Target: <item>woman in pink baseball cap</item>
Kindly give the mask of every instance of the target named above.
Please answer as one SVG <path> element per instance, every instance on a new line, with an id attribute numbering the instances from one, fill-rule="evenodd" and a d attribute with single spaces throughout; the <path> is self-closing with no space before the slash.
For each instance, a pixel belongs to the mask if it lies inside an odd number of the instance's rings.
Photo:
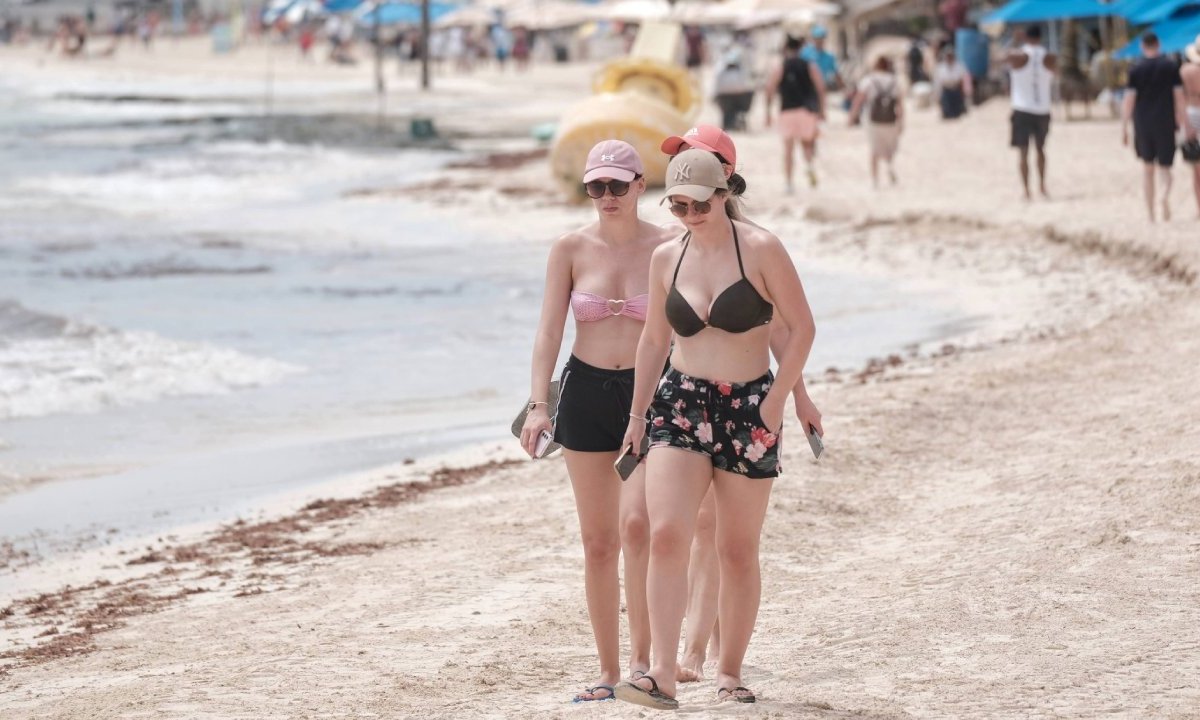
<path id="1" fill-rule="evenodd" d="M 584 548 L 587 605 L 600 661 L 599 680 L 574 697 L 575 702 L 615 700 L 614 686 L 621 676 L 619 652 L 620 585 L 617 560 L 624 550 L 627 613 L 630 627 L 630 672 L 635 676 L 649 669 L 650 636 L 645 584 L 648 555 L 648 523 L 644 495 L 644 467 L 637 468 L 624 484 L 614 470 L 631 409 L 635 355 L 645 318 L 651 255 L 675 233 L 639 219 L 637 202 L 646 189 L 642 162 L 633 146 L 614 139 L 598 143 L 589 154 L 582 181 L 598 215 L 597 220 L 557 239 L 550 249 L 542 309 L 533 351 L 530 406 L 520 437 L 523 448 L 534 458 L 539 434 L 548 430 L 562 447 L 576 502 Z M 561 372 L 559 401 L 553 421 L 548 411 L 550 379 L 560 348 L 568 312 L 574 314 L 576 333 L 571 355 Z"/>

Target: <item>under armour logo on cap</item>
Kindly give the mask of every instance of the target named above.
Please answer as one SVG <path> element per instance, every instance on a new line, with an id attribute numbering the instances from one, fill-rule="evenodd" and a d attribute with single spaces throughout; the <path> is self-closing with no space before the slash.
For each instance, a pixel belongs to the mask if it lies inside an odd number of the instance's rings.
<path id="1" fill-rule="evenodd" d="M 690 166 L 686 163 L 680 163 L 675 167 L 674 180 L 679 181 L 690 179 Z"/>
<path id="2" fill-rule="evenodd" d="M 604 162 L 610 162 L 615 160 L 615 155 L 603 154 L 600 159 Z"/>

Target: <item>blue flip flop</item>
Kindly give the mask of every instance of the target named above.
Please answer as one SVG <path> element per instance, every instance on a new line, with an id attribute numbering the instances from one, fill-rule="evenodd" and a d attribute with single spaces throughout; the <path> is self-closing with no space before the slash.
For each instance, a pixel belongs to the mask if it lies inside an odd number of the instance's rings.
<path id="1" fill-rule="evenodd" d="M 593 687 L 587 688 L 584 692 L 577 696 L 571 701 L 574 703 L 591 702 L 616 701 L 615 689 L 612 685 L 600 684 Z M 589 694 L 594 696 L 598 690 L 606 690 L 610 693 L 607 697 L 598 698 L 594 697 L 590 698 L 584 698 L 579 695 Z"/>

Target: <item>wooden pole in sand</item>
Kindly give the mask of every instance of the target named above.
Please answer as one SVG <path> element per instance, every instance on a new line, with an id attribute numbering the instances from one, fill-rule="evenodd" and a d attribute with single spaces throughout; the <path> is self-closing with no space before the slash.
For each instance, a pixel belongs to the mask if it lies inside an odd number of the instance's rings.
<path id="1" fill-rule="evenodd" d="M 381 127 L 385 113 L 386 93 L 386 88 L 383 70 L 383 43 L 380 6 L 375 7 L 375 17 L 373 25 L 373 39 L 375 54 L 375 82 L 378 104 L 378 121 Z"/>
<path id="2" fill-rule="evenodd" d="M 421 86 L 422 90 L 428 90 L 430 86 L 429 52 L 430 30 L 430 0 L 422 0 L 421 5 Z"/>

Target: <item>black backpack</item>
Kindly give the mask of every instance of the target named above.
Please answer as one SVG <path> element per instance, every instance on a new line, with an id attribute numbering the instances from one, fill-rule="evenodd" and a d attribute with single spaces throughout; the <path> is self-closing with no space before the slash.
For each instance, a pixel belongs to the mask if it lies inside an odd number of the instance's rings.
<path id="1" fill-rule="evenodd" d="M 897 121 L 895 83 L 890 83 L 883 87 L 877 82 L 873 84 L 875 92 L 869 106 L 869 117 L 872 124 L 893 124 Z"/>

